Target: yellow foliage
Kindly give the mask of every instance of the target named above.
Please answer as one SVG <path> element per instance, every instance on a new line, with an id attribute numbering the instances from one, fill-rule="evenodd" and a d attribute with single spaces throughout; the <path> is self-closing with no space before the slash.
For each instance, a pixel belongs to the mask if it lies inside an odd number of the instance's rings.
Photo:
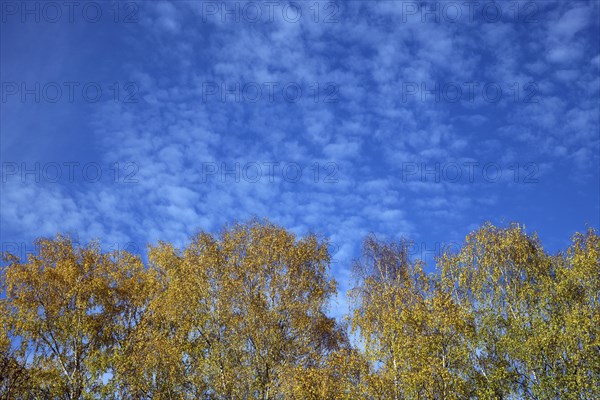
<path id="1" fill-rule="evenodd" d="M 336 282 L 330 277 L 328 244 L 312 234 L 301 238 L 265 220 L 227 226 L 218 234 L 200 232 L 182 250 L 163 242 L 149 248 L 147 265 L 137 256 L 124 252 L 102 253 L 98 242 L 82 248 L 66 236 L 38 240 L 39 253 L 23 260 L 6 253 L 0 305 L 0 399 L 428 399 L 600 399 L 600 237 L 592 230 L 574 236 L 568 249 L 554 256 L 545 252 L 538 238 L 516 224 L 503 229 L 487 224 L 470 234 L 459 251 L 439 257 L 436 273 L 426 273 L 422 262 L 409 258 L 409 241 L 383 242 L 371 235 L 364 241 L 362 256 L 354 265 L 358 283 L 351 292 L 352 306 L 347 325 L 328 316 L 327 306 L 336 294 Z"/>

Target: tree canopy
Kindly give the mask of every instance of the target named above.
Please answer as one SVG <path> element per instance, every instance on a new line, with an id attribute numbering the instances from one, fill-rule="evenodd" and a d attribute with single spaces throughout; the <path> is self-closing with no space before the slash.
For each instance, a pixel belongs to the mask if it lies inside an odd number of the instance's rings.
<path id="1" fill-rule="evenodd" d="M 37 239 L 37 253 L 22 259 L 8 253 L 3 255 L 0 309 L 0 399 L 542 399 L 600 399 L 600 238 L 593 228 L 573 236 L 569 247 L 554 255 L 544 250 L 538 237 L 517 224 L 499 228 L 488 223 L 468 235 L 460 249 L 440 255 L 434 272 L 426 272 L 423 262 L 410 256 L 408 240 L 385 242 L 370 234 L 364 241 L 362 253 L 353 266 L 357 285 L 349 292 L 350 312 L 343 321 L 330 317 L 327 310 L 338 291 L 330 270 L 329 243 L 315 235 L 300 237 L 264 219 L 228 226 L 218 233 L 200 232 L 181 250 L 164 241 L 149 247 L 147 262 L 126 251 L 102 252 L 99 243 L 81 246 L 65 235 Z"/>

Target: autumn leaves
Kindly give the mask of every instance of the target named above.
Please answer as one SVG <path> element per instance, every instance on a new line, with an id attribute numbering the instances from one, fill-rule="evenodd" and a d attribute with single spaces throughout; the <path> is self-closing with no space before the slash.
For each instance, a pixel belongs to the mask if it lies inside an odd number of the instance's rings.
<path id="1" fill-rule="evenodd" d="M 357 284 L 351 293 L 351 310 L 345 322 L 327 317 L 327 307 L 337 289 L 330 275 L 327 244 L 310 235 L 299 239 L 284 229 L 262 220 L 225 228 L 220 234 L 199 233 L 183 251 L 163 242 L 150 249 L 148 265 L 127 252 L 102 253 L 98 246 L 78 247 L 65 237 L 39 240 L 39 254 L 23 261 L 7 254 L 2 276 L 1 327 L 0 394 L 1 398 L 236 399 L 452 399 L 479 398 L 592 399 L 600 397 L 600 239 L 593 230 L 575 236 L 569 249 L 558 255 L 547 254 L 535 236 L 527 235 L 519 225 L 501 229 L 487 224 L 469 236 L 460 251 L 440 257 L 436 273 L 426 274 L 420 261 L 409 258 L 408 243 L 384 243 L 371 236 L 364 241 L 363 255 L 355 264 Z"/>
<path id="2" fill-rule="evenodd" d="M 486 225 L 467 237 L 466 242 L 458 252 L 440 257 L 436 274 L 425 274 L 419 261 L 407 261 L 408 245 L 380 243 L 370 238 L 365 241 L 364 261 L 357 265 L 360 281 L 355 293 L 356 302 L 352 319 L 352 329 L 360 334 L 365 350 L 362 354 L 373 367 L 369 373 L 375 383 L 365 385 L 361 398 L 428 399 L 494 399 L 517 398 L 542 399 L 600 399 L 600 240 L 592 230 L 575 236 L 572 244 L 564 253 L 553 256 L 546 253 L 535 235 L 529 236 L 517 224 L 504 229 Z"/>
<path id="3" fill-rule="evenodd" d="M 10 255 L 3 275 L 6 297 L 2 302 L 4 364 L 12 370 L 14 364 L 26 372 L 13 378 L 7 375 L 2 384 L 7 397 L 78 398 L 272 398 L 294 391 L 294 376 L 304 371 L 319 370 L 325 366 L 329 355 L 344 343 L 344 333 L 326 313 L 325 306 L 335 291 L 335 282 L 327 275 L 329 258 L 326 245 L 309 236 L 298 240 L 283 229 L 267 223 L 252 222 L 246 225 L 237 225 L 217 236 L 201 233 L 181 252 L 166 242 L 150 249 L 147 268 L 137 257 L 127 253 L 102 254 L 97 246 L 78 248 L 66 237 L 40 241 L 40 254 L 23 263 Z"/>

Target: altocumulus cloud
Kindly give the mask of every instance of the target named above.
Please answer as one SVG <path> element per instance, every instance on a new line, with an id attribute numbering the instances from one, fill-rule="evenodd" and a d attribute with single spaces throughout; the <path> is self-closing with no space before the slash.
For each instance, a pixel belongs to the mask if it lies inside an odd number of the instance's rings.
<path id="1" fill-rule="evenodd" d="M 60 231 L 78 232 L 83 240 L 96 237 L 110 241 L 144 243 L 163 239 L 182 244 L 199 229 L 217 230 L 224 223 L 262 215 L 301 234 L 313 231 L 329 236 L 335 244 L 334 271 L 344 292 L 351 283 L 349 269 L 362 237 L 369 232 L 391 238 L 410 236 L 430 249 L 442 241 L 459 241 L 469 229 L 487 219 L 502 221 L 519 220 L 539 230 L 551 244 L 563 244 L 564 232 L 598 224 L 598 109 L 598 2 L 513 2 L 500 5 L 500 15 L 485 2 L 469 10 L 461 1 L 421 4 L 405 1 L 368 1 L 300 3 L 278 2 L 271 9 L 261 2 L 136 2 L 134 24 L 88 23 L 29 24 L 8 17 L 3 26 L 2 47 L 53 48 L 45 63 L 30 52 L 3 58 L 3 82 L 67 81 L 107 83 L 109 99 L 41 104 L 19 95 L 6 98 L 2 122 L 2 158 L 20 170 L 3 171 L 1 210 L 3 236 L 25 241 Z M 39 162 L 94 161 L 102 168 L 103 178 L 92 182 L 85 177 L 53 183 L 20 172 Z M 32 106 L 40 118 L 30 123 Z M 100 54 L 103 58 L 94 64 L 89 58 Z M 342 294 L 337 312 L 344 311 Z M 17 35 L 26 26 L 26 36 Z"/>

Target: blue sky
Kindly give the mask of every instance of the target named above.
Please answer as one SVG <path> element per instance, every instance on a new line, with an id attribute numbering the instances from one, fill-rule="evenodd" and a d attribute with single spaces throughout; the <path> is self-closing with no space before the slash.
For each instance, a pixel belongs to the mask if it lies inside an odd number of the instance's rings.
<path id="1" fill-rule="evenodd" d="M 164 2 L 83 2 L 70 6 L 59 3 L 2 1 L 1 6 L 1 232 L 3 250 L 31 250 L 31 238 L 63 232 L 77 234 L 82 242 L 98 237 L 108 247 L 137 249 L 161 239 L 183 244 L 198 230 L 217 231 L 224 223 L 263 216 L 300 234 L 315 232 L 331 238 L 334 257 L 333 271 L 343 293 L 351 282 L 349 270 L 363 237 L 371 231 L 384 238 L 409 237 L 415 241 L 414 253 L 433 265 L 433 255 L 442 244 L 454 246 L 485 220 L 502 225 L 515 220 L 538 232 L 546 246 L 554 251 L 565 246 L 573 232 L 600 225 L 600 187 L 599 92 L 600 86 L 599 3 L 583 1 L 462 2 L 448 1 L 420 5 L 411 1 L 285 2 L 188 1 Z"/>

